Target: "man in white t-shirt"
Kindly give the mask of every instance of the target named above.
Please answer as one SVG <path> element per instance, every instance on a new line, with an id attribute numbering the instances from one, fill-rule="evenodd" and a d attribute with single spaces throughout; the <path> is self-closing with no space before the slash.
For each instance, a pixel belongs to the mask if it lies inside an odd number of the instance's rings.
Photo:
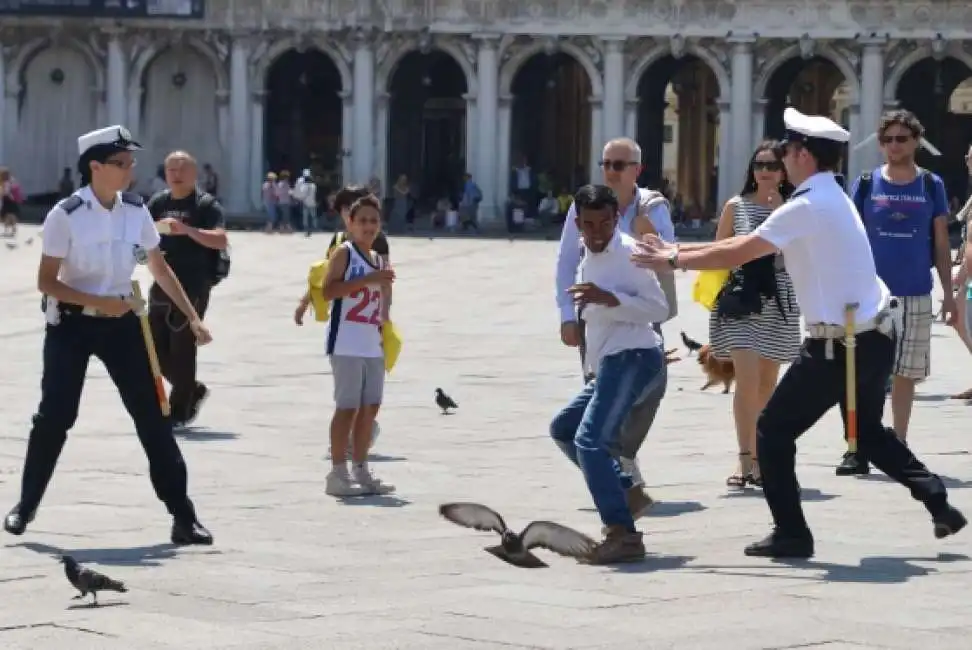
<path id="1" fill-rule="evenodd" d="M 633 258 L 637 264 L 650 268 L 711 269 L 733 268 L 753 259 L 782 251 L 809 331 L 799 358 L 789 367 L 759 419 L 757 427 L 759 456 L 765 496 L 775 522 L 772 534 L 744 549 L 747 556 L 808 558 L 814 554 L 814 542 L 800 505 L 800 489 L 794 472 L 796 440 L 834 406 L 844 402 L 846 393 L 844 326 L 847 305 L 856 305 L 854 329 L 856 336 L 858 443 L 876 467 L 911 490 L 912 496 L 923 503 L 932 517 L 935 538 L 945 538 L 966 526 L 966 518 L 948 503 L 946 489 L 941 479 L 922 464 L 892 430 L 882 425 L 886 383 L 893 363 L 889 290 L 877 275 L 867 236 L 855 207 L 833 176 L 850 133 L 825 117 L 804 115 L 790 107 L 783 113 L 787 131 L 784 162 L 789 180 L 798 186 L 787 203 L 776 209 L 754 233 L 705 244 L 672 246 L 648 235 Z"/>

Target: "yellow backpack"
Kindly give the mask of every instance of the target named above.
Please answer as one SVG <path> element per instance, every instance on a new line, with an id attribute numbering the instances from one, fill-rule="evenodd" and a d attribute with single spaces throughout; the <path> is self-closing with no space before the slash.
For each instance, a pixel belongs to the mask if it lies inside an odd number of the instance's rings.
<path id="1" fill-rule="evenodd" d="M 308 291 L 317 322 L 328 322 L 330 314 L 330 301 L 324 297 L 323 291 L 328 269 L 328 260 L 333 251 L 341 245 L 347 238 L 346 232 L 339 232 L 336 236 L 334 242 L 328 249 L 325 258 L 314 262 L 309 269 L 308 278 Z"/>

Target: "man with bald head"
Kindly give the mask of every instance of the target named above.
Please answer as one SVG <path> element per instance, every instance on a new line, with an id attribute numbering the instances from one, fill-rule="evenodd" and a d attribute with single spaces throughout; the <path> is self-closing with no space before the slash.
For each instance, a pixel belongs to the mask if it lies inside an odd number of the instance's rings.
<path id="1" fill-rule="evenodd" d="M 167 189 L 157 193 L 148 201 L 148 208 L 162 236 L 160 247 L 201 318 L 208 306 L 212 286 L 219 281 L 217 263 L 219 252 L 228 246 L 223 209 L 215 198 L 197 187 L 197 164 L 195 159 L 186 151 L 175 151 L 166 157 L 164 167 Z M 153 285 L 150 292 L 150 319 L 162 373 L 171 385 L 170 402 L 174 426 L 183 427 L 193 423 L 209 393 L 208 388 L 196 379 L 196 345 L 183 317 L 157 285 Z"/>
<path id="2" fill-rule="evenodd" d="M 643 168 L 641 147 L 629 137 L 610 140 L 604 147 L 600 163 L 605 183 L 619 196 L 619 230 L 637 239 L 643 234 L 656 234 L 665 241 L 675 242 L 675 233 L 668 201 L 660 192 L 639 188 L 636 181 Z M 643 480 L 635 457 L 651 426 L 667 387 L 667 372 L 664 366 L 657 379 L 638 400 L 624 424 L 620 439 L 619 455 L 622 466 L 633 480 L 628 492 L 629 507 L 636 518 L 648 510 L 654 502 L 643 490 Z M 568 347 L 580 347 L 585 381 L 594 373 L 584 361 L 583 344 L 583 323 L 567 290 L 574 284 L 581 259 L 582 247 L 572 205 L 565 219 L 558 251 L 556 277 L 556 301 L 560 314 L 562 342 Z M 677 307 L 673 273 L 660 272 L 658 278 L 669 304 L 668 321 L 676 315 Z M 655 328 L 661 335 L 661 323 L 655 323 Z"/>

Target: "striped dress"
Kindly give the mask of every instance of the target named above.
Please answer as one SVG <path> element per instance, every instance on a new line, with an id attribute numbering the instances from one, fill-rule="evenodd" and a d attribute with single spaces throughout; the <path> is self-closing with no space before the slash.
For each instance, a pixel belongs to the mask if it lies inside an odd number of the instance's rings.
<path id="1" fill-rule="evenodd" d="M 718 357 L 727 358 L 731 350 L 754 350 L 763 358 L 782 363 L 789 363 L 798 356 L 801 343 L 800 314 L 791 278 L 783 268 L 783 256 L 778 255 L 776 267 L 777 292 L 782 313 L 776 299 L 763 298 L 762 313 L 736 319 L 719 318 L 715 310 L 710 314 L 709 329 L 709 339 Z M 745 235 L 756 229 L 770 214 L 772 210 L 742 197 L 731 198 L 735 205 L 733 228 L 733 236 Z"/>

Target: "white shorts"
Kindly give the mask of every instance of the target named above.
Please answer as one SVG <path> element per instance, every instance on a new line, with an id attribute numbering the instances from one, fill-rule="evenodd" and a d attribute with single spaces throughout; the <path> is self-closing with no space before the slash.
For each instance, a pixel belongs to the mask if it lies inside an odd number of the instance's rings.
<path id="1" fill-rule="evenodd" d="M 385 372 L 384 357 L 362 357 L 331 355 L 330 360 L 334 385 L 334 398 L 336 409 L 356 409 L 362 406 L 376 406 L 382 403 Z"/>

